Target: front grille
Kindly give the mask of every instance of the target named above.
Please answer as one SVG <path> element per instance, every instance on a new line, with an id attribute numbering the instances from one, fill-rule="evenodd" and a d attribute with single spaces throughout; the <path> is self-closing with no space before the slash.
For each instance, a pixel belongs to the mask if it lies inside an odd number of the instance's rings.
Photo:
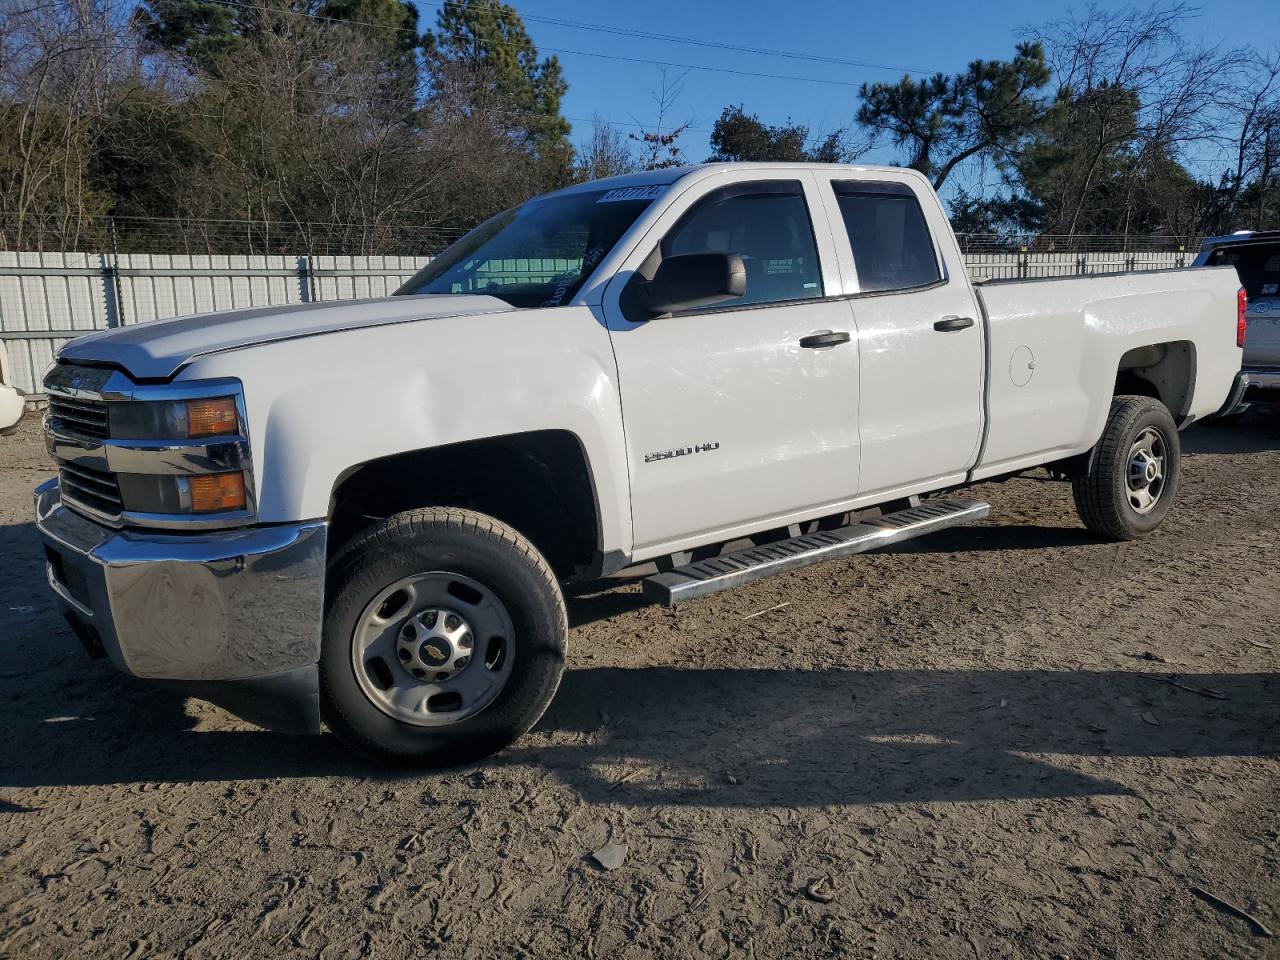
<path id="1" fill-rule="evenodd" d="M 107 438 L 109 434 L 107 405 L 104 401 L 73 398 L 50 394 L 48 400 L 48 413 L 50 418 L 62 421 L 68 428 L 78 433 L 98 438 Z"/>
<path id="2" fill-rule="evenodd" d="M 60 488 L 64 498 L 113 517 L 122 514 L 123 506 L 115 474 L 92 469 L 62 461 L 59 465 Z"/>

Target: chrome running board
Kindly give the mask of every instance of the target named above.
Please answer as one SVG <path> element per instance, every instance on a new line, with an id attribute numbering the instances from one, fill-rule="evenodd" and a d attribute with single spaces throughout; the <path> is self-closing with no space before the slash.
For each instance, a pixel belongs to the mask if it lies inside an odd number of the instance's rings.
<path id="1" fill-rule="evenodd" d="M 957 499 L 934 501 L 838 529 L 815 532 L 698 561 L 645 578 L 642 591 L 648 599 L 672 606 L 684 601 L 827 560 L 861 553 L 987 517 L 990 505 L 978 500 Z"/>

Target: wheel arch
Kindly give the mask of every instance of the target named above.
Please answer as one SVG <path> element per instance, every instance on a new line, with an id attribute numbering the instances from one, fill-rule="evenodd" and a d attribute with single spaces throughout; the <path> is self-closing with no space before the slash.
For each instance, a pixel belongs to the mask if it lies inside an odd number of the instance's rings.
<path id="1" fill-rule="evenodd" d="M 1192 341 L 1179 340 L 1143 345 L 1129 349 L 1121 357 L 1118 363 L 1113 396 L 1138 395 L 1152 397 L 1165 405 L 1180 426 L 1186 418 L 1192 405 L 1196 372 L 1196 349 Z"/>
<path id="2" fill-rule="evenodd" d="M 549 429 L 501 435 L 395 453 L 353 465 L 341 473 L 333 485 L 329 503 L 329 555 L 334 556 L 362 530 L 373 523 L 403 511 L 428 506 L 461 506 L 491 515 L 516 529 L 538 547 L 561 579 L 595 575 L 604 560 L 599 496 L 587 452 L 579 437 L 569 430 Z"/>

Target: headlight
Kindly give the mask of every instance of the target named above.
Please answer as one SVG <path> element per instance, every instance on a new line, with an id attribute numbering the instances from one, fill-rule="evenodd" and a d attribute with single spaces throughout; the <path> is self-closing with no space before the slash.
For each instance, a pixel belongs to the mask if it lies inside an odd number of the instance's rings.
<path id="1" fill-rule="evenodd" d="M 228 471 L 219 473 L 190 475 L 118 474 L 117 479 L 122 499 L 128 511 L 135 512 L 178 515 L 216 513 L 244 510 L 247 505 L 245 477 L 243 471 Z"/>
<path id="2" fill-rule="evenodd" d="M 241 432 L 235 396 L 172 401 L 124 401 L 110 404 L 110 432 L 112 437 L 126 437 L 132 439 L 163 439 L 183 440 L 236 435 Z"/>

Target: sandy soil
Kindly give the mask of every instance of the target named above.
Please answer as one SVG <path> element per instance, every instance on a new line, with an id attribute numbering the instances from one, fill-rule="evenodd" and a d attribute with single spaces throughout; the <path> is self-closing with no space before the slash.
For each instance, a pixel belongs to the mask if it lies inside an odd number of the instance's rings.
<path id="1" fill-rule="evenodd" d="M 480 766 L 437 773 L 387 774 L 350 759 L 330 737 L 297 740 L 261 732 L 215 709 L 130 680 L 82 654 L 45 588 L 28 491 L 49 472 L 33 423 L 0 447 L 0 957 L 759 957 L 1280 957 L 1280 565 L 1280 409 L 1255 410 L 1239 428 L 1190 430 L 1181 503 L 1159 534 L 1129 545 L 1095 543 L 1077 523 L 1065 485 L 1026 478 L 975 490 L 994 505 L 991 520 L 887 553 L 831 563 L 668 610 L 644 605 L 633 583 L 572 601 L 571 671 L 546 719 L 512 750 Z M 606 872 L 589 855 L 610 842 L 627 846 L 624 864 Z M 1225 899 L 1275 931 L 1272 939 L 1194 890 Z"/>

